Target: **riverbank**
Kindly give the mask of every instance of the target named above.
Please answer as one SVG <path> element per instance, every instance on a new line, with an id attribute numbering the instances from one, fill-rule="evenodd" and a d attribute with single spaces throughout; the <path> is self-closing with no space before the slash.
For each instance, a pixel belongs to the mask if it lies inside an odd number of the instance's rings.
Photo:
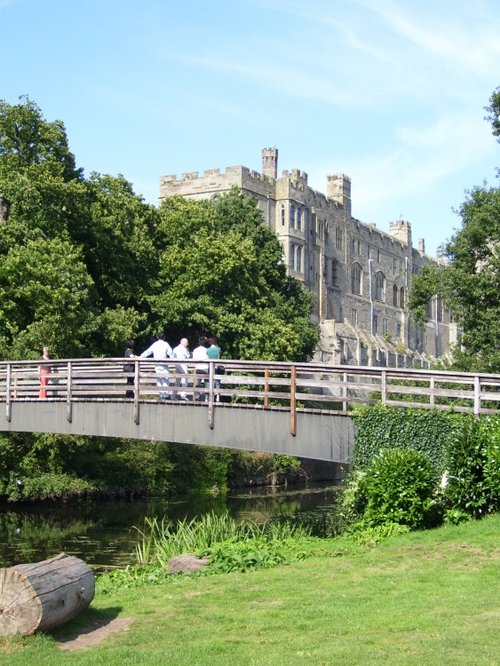
<path id="1" fill-rule="evenodd" d="M 210 512 L 222 513 L 227 509 L 235 518 L 262 521 L 272 516 L 299 512 L 308 514 L 328 511 L 333 504 L 338 488 L 327 483 L 311 483 L 306 486 L 270 487 L 259 486 L 218 496 L 196 494 L 173 497 L 149 497 L 129 499 L 69 502 L 64 503 L 48 502 L 17 504 L 0 504 L 0 567 L 7 567 L 20 562 L 39 561 L 49 558 L 62 551 L 80 558 L 95 568 L 120 567 L 135 563 L 134 549 L 139 539 L 137 528 L 142 528 L 146 518 L 152 518 L 176 520 L 187 518 L 191 519 Z"/>
<path id="2" fill-rule="evenodd" d="M 374 546 L 360 546 L 341 538 L 312 542 L 308 558 L 292 565 L 243 574 L 173 577 L 166 583 L 112 591 L 104 595 L 98 579 L 96 596 L 90 608 L 55 634 L 0 640 L 0 662 L 14 666 L 35 663 L 57 666 L 61 664 L 128 664 L 192 666 L 252 666 L 307 664 L 318 666 L 368 664 L 434 666 L 446 664 L 484 666 L 497 663 L 500 641 L 498 633 L 500 586 L 500 514 L 476 522 L 401 535 Z M 68 654 L 64 649 L 76 634 L 89 637 L 85 648 Z M 100 644 L 91 643 L 92 630 L 109 622 L 109 631 Z"/>

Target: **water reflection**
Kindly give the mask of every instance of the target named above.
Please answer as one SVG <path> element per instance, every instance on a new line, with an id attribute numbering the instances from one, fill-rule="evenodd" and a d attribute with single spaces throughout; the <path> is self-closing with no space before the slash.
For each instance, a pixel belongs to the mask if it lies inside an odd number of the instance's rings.
<path id="1" fill-rule="evenodd" d="M 332 504 L 336 487 L 316 485 L 300 490 L 256 490 L 218 498 L 196 496 L 178 500 L 155 498 L 128 501 L 122 500 L 69 503 L 22 506 L 0 505 L 0 567 L 7 567 L 19 563 L 43 560 L 63 551 L 81 558 L 91 565 L 98 567 L 121 566 L 134 563 L 133 550 L 140 537 L 135 527 L 143 527 L 145 517 L 166 517 L 173 519 L 192 518 L 212 511 L 220 513 L 227 509 L 235 518 L 261 521 L 273 514 L 284 514 L 327 510 Z"/>

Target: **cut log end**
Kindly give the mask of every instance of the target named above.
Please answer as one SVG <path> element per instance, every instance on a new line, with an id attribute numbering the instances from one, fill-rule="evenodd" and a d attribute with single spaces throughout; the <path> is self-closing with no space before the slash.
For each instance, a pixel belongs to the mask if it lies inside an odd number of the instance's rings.
<path id="1" fill-rule="evenodd" d="M 63 624 L 88 607 L 94 597 L 95 585 L 94 575 L 86 563 L 74 557 L 62 553 L 55 557 L 38 563 L 18 565 L 10 568 L 0 568 L 0 635 L 8 635 L 17 634 L 28 635 L 40 630 L 47 631 Z"/>

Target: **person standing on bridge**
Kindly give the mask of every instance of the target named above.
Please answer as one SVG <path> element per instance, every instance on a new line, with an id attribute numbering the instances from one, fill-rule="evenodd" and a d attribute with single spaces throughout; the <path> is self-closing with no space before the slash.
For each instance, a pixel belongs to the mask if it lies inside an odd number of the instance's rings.
<path id="1" fill-rule="evenodd" d="M 49 382 L 49 378 L 51 371 L 51 367 L 47 363 L 43 363 L 43 364 L 39 366 L 39 378 L 40 382 L 39 397 L 41 399 L 46 399 L 48 394 L 47 389 Z M 42 351 L 42 356 L 40 360 L 44 362 L 50 360 L 49 349 L 46 345 Z"/>
<path id="2" fill-rule="evenodd" d="M 126 381 L 127 385 L 134 385 L 135 364 L 132 362 L 124 363 L 123 370 L 127 375 Z M 132 339 L 127 342 L 127 345 L 124 353 L 124 357 L 130 359 L 136 358 L 135 351 L 135 340 Z M 126 398 L 134 398 L 134 391 L 127 387 L 126 394 Z"/>
<path id="3" fill-rule="evenodd" d="M 172 357 L 178 361 L 186 360 L 190 358 L 188 338 L 182 338 L 177 346 L 173 348 Z M 181 377 L 177 377 L 174 385 L 183 387 L 187 386 L 188 365 L 185 363 L 176 362 L 175 369 L 176 374 L 184 375 Z M 180 391 L 177 396 L 179 400 L 188 400 L 188 394 L 184 391 Z"/>
<path id="4" fill-rule="evenodd" d="M 220 360 L 222 352 L 220 346 L 219 348 L 217 337 L 211 335 L 208 339 L 208 345 L 207 354 L 210 360 Z M 221 380 L 216 378 L 214 383 L 216 391 L 215 398 L 218 402 L 220 398 L 219 390 L 221 385 Z M 224 370 L 223 366 L 215 366 L 215 373 L 219 375 L 223 374 Z"/>
<path id="5" fill-rule="evenodd" d="M 156 360 L 164 360 L 172 356 L 172 347 L 165 341 L 163 332 L 158 333 L 156 341 L 140 354 L 140 358 L 152 357 Z M 169 386 L 169 381 L 168 364 L 155 364 L 155 370 L 157 377 L 157 384 L 160 389 L 159 394 L 160 399 L 169 399 L 170 395 L 164 388 Z"/>
<path id="6" fill-rule="evenodd" d="M 209 372 L 209 366 L 208 362 L 204 362 L 200 363 L 197 363 L 195 367 L 195 384 L 198 388 L 205 387 L 205 380 Z M 199 346 L 194 349 L 192 356 L 193 361 L 208 361 L 209 357 L 207 351 L 207 339 L 204 335 L 199 338 Z M 205 392 L 199 392 L 198 395 L 195 391 L 194 396 L 194 400 L 205 401 Z"/>

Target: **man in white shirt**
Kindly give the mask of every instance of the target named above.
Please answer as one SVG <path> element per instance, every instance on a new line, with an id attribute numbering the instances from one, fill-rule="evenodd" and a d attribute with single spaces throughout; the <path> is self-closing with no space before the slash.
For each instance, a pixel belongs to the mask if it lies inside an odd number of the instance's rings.
<path id="1" fill-rule="evenodd" d="M 193 350 L 192 359 L 194 361 L 209 361 L 209 357 L 207 351 L 207 339 L 204 335 L 199 338 L 199 346 Z M 195 382 L 197 387 L 205 387 L 206 380 L 209 370 L 209 363 L 202 363 L 198 362 L 195 366 L 195 375 L 197 379 Z M 206 397 L 205 392 L 195 394 L 195 400 L 204 401 Z"/>
<path id="2" fill-rule="evenodd" d="M 156 360 L 163 360 L 172 356 L 172 349 L 169 344 L 165 341 L 163 331 L 157 334 L 157 340 L 153 343 L 145 350 L 140 355 L 141 358 L 152 357 Z M 157 377 L 157 384 L 160 388 L 159 395 L 160 399 L 168 399 L 171 395 L 163 390 L 162 387 L 169 387 L 169 382 L 168 365 L 164 364 L 155 364 L 155 370 Z"/>
<path id="3" fill-rule="evenodd" d="M 186 360 L 190 358 L 190 355 L 187 338 L 182 338 L 177 346 L 172 350 L 172 358 L 179 360 Z M 188 365 L 184 363 L 175 363 L 175 370 L 176 374 L 181 374 L 185 376 L 181 377 L 176 377 L 176 386 L 180 386 L 184 387 L 187 386 Z M 185 391 L 180 391 L 178 394 L 178 399 L 188 401 L 188 396 Z"/>

